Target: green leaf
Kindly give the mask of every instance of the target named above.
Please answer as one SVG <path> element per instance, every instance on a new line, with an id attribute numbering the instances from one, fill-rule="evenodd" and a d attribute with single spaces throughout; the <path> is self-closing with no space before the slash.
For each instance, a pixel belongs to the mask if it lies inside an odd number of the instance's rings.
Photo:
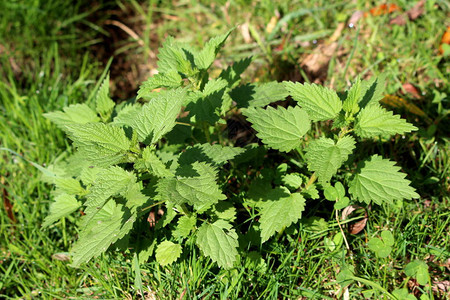
<path id="1" fill-rule="evenodd" d="M 82 124 L 99 122 L 100 120 L 94 111 L 85 104 L 74 104 L 64 108 L 63 109 L 64 112 L 59 111 L 47 113 L 44 114 L 44 116 L 55 124 L 56 126 L 65 131 L 66 129 L 66 125 L 77 124 Z"/>
<path id="2" fill-rule="evenodd" d="M 380 205 L 384 203 L 392 204 L 394 200 L 398 200 L 415 198 L 419 198 L 419 196 L 412 187 L 408 186 L 410 182 L 406 179 L 405 180 L 406 174 L 399 172 L 400 167 L 394 166 L 395 162 L 385 159 L 384 159 L 377 155 L 373 155 L 370 159 L 366 161 L 364 165 L 349 183 L 349 191 L 352 196 L 360 202 L 364 202 L 368 204 L 372 201 Z"/>
<path id="3" fill-rule="evenodd" d="M 217 167 L 221 166 L 238 155 L 244 152 L 246 149 L 235 147 L 228 147 L 217 144 L 212 145 L 207 143 L 203 144 L 197 144 L 191 147 L 187 147 L 185 151 L 180 154 L 178 161 L 179 165 L 186 165 L 191 164 L 197 161 L 201 162 L 200 161 L 212 164 Z"/>
<path id="4" fill-rule="evenodd" d="M 174 70 L 186 75 L 192 70 L 191 64 L 187 58 L 185 52 L 181 46 L 181 44 L 175 41 L 173 37 L 169 36 L 163 43 L 163 47 L 159 48 L 157 58 L 158 56 L 157 66 L 158 64 L 158 71 L 161 73 L 167 73 Z"/>
<path id="5" fill-rule="evenodd" d="M 57 188 L 67 194 L 72 195 L 84 195 L 86 191 L 81 185 L 79 180 L 77 180 L 73 178 L 64 178 L 58 177 L 60 178 L 56 178 L 54 183 L 55 183 L 56 188 Z"/>
<path id="6" fill-rule="evenodd" d="M 227 269 L 231 268 L 236 261 L 238 256 L 237 246 L 238 248 L 238 236 L 230 223 L 223 220 L 218 220 L 212 224 L 204 223 L 199 229 L 197 234 L 196 243 L 204 255 L 208 256 L 221 267 Z"/>
<path id="7" fill-rule="evenodd" d="M 164 178 L 159 181 L 157 185 L 157 194 L 156 199 L 160 201 L 165 201 L 169 200 L 174 203 L 179 205 L 185 203 L 192 205 L 197 211 L 202 212 L 220 200 L 226 199 L 226 196 L 222 194 L 216 182 L 217 172 L 213 167 L 203 162 L 196 162 L 191 165 L 195 173 L 190 176 L 177 176 L 173 178 Z"/>
<path id="8" fill-rule="evenodd" d="M 394 236 L 393 235 L 391 231 L 387 230 L 381 232 L 381 237 L 383 241 L 383 243 L 387 246 L 393 246 L 395 242 Z"/>
<path id="9" fill-rule="evenodd" d="M 86 214 L 83 218 L 85 225 L 84 229 L 79 233 L 79 238 L 72 248 L 71 253 L 73 257 L 72 267 L 77 267 L 82 263 L 86 263 L 92 258 L 97 256 L 106 251 L 110 245 L 125 236 L 132 229 L 136 216 L 135 212 L 133 213 L 121 205 L 117 204 L 113 201 L 109 201 L 99 210 L 93 208 L 89 210 L 86 210 Z"/>
<path id="10" fill-rule="evenodd" d="M 325 87 L 314 84 L 304 84 L 289 82 L 284 82 L 286 88 L 294 100 L 296 100 L 301 107 L 307 112 L 312 121 L 317 121 L 330 120 L 336 117 L 342 109 L 342 103 L 336 92 Z"/>
<path id="11" fill-rule="evenodd" d="M 392 293 L 397 299 L 406 300 L 417 300 L 417 299 L 413 294 L 409 294 L 408 289 L 404 288 L 400 289 L 397 289 L 392 292 Z"/>
<path id="12" fill-rule="evenodd" d="M 286 188 L 282 187 L 274 188 L 267 196 L 267 200 L 260 203 L 261 208 L 260 215 L 261 213 L 260 221 L 261 237 L 263 243 L 268 240 L 271 236 L 294 223 L 295 223 L 300 219 L 305 207 L 305 200 L 300 193 L 296 193 L 290 194 Z"/>
<path id="13" fill-rule="evenodd" d="M 110 117 L 112 113 L 115 106 L 115 104 L 113 100 L 109 97 L 109 73 L 104 80 L 100 88 L 97 93 L 96 100 L 96 109 L 97 113 L 101 116 L 103 121 L 107 121 Z"/>
<path id="14" fill-rule="evenodd" d="M 381 136 L 387 136 L 395 134 L 401 134 L 417 130 L 417 127 L 413 126 L 412 124 L 408 123 L 398 115 L 393 115 L 392 112 L 385 109 L 378 105 L 372 105 L 365 108 L 358 114 L 355 126 L 355 131 L 357 135 L 363 138 L 367 138 Z"/>
<path id="15" fill-rule="evenodd" d="M 415 260 L 406 265 L 406 266 L 404 270 L 405 274 L 410 277 L 415 277 L 420 285 L 424 285 L 428 284 L 430 280 L 430 276 L 428 271 L 428 267 L 426 263 L 420 260 Z"/>
<path id="16" fill-rule="evenodd" d="M 179 218 L 176 229 L 172 233 L 175 238 L 186 238 L 195 227 L 197 220 L 196 216 L 195 215 L 187 216 L 186 215 Z"/>
<path id="17" fill-rule="evenodd" d="M 86 207 L 101 207 L 110 197 L 123 193 L 127 190 L 129 186 L 136 182 L 136 176 L 132 173 L 126 171 L 120 167 L 112 166 L 107 169 L 99 173 L 96 180 L 94 184 L 90 189 L 90 193 L 87 195 L 87 199 L 85 203 Z"/>
<path id="18" fill-rule="evenodd" d="M 182 86 L 182 78 L 176 70 L 171 70 L 165 73 L 160 73 L 156 74 L 152 77 L 151 77 L 141 85 L 138 91 L 137 99 L 151 97 L 153 90 L 157 88 L 176 88 Z"/>
<path id="19" fill-rule="evenodd" d="M 368 243 L 368 247 L 374 252 L 375 252 L 377 256 L 381 258 L 385 258 L 388 257 L 392 250 L 392 248 L 391 247 L 386 245 L 381 239 L 377 238 L 371 238 Z"/>
<path id="20" fill-rule="evenodd" d="M 172 177 L 175 175 L 168 169 L 167 169 L 163 162 L 157 156 L 153 147 L 146 147 L 142 152 L 142 158 L 138 159 L 135 163 L 134 167 L 138 170 L 146 170 L 152 174 L 156 176 L 161 178 L 168 177 Z"/>
<path id="21" fill-rule="evenodd" d="M 211 125 L 214 125 L 219 120 L 222 113 L 223 103 L 225 96 L 225 88 L 211 93 L 206 95 L 202 95 L 187 105 L 186 111 L 189 111 L 191 117 L 195 116 L 195 121 L 200 122 L 202 121 L 207 122 Z"/>
<path id="22" fill-rule="evenodd" d="M 168 241 L 162 241 L 157 247 L 155 256 L 158 263 L 162 266 L 168 265 L 171 264 L 177 260 L 180 256 L 182 252 L 182 248 L 181 245 Z"/>
<path id="23" fill-rule="evenodd" d="M 294 190 L 299 189 L 303 181 L 301 177 L 298 173 L 290 173 L 292 174 L 287 174 L 282 177 L 282 183 L 289 188 L 293 189 Z"/>
<path id="24" fill-rule="evenodd" d="M 337 171 L 342 164 L 347 160 L 349 155 L 352 153 L 355 146 L 355 141 L 353 137 L 349 136 L 345 136 L 336 143 L 331 139 L 323 137 L 320 138 L 311 142 L 306 149 L 306 158 L 309 170 L 316 172 L 319 180 L 322 184 L 328 182 Z"/>
<path id="25" fill-rule="evenodd" d="M 97 178 L 99 173 L 100 173 L 106 170 L 103 168 L 92 166 L 88 166 L 84 168 L 83 168 L 79 177 L 79 178 L 83 183 L 85 186 L 89 186 L 93 184 Z"/>
<path id="26" fill-rule="evenodd" d="M 243 72 L 247 69 L 250 64 L 252 60 L 252 58 L 251 57 L 247 57 L 235 62 L 230 66 L 226 69 L 222 71 L 219 77 L 225 79 L 228 83 L 229 87 L 232 87 L 236 85 L 241 79 L 240 77 Z"/>
<path id="27" fill-rule="evenodd" d="M 273 82 L 263 83 L 255 83 L 243 85 L 237 87 L 233 89 L 230 93 L 231 98 L 237 103 L 237 107 L 241 108 L 254 107 L 262 107 L 279 100 L 284 100 L 289 94 L 285 88 L 283 83 L 274 81 Z"/>
<path id="28" fill-rule="evenodd" d="M 184 89 L 177 89 L 175 90 L 170 90 L 158 97 L 151 100 L 147 104 L 143 105 L 141 110 L 137 113 L 131 116 L 127 123 L 137 132 L 139 140 L 140 141 L 146 144 L 155 144 L 163 135 L 171 130 L 175 126 L 176 118 L 180 111 L 181 107 L 186 95 Z"/>
<path id="29" fill-rule="evenodd" d="M 83 156 L 87 161 L 91 161 L 95 165 L 100 166 L 107 166 L 127 161 L 127 152 L 130 146 L 130 142 L 126 136 L 123 129 L 101 123 L 87 123 L 89 124 L 77 125 L 66 125 L 70 138 L 74 141 L 74 145 L 79 149 L 79 155 Z"/>
<path id="30" fill-rule="evenodd" d="M 55 200 L 50 206 L 50 212 L 46 217 L 41 227 L 46 227 L 52 224 L 63 217 L 67 216 L 77 210 L 81 206 L 81 202 L 76 200 L 75 196 L 66 194 L 61 194 L 55 198 Z"/>
<path id="31" fill-rule="evenodd" d="M 208 69 L 214 61 L 216 56 L 226 40 L 233 29 L 231 29 L 226 33 L 210 39 L 205 45 L 203 49 L 194 57 L 195 64 L 199 69 L 204 70 Z"/>
<path id="32" fill-rule="evenodd" d="M 343 107 L 342 107 L 344 111 L 352 115 L 356 114 L 359 110 L 360 108 L 358 104 L 361 97 L 361 80 L 358 78 L 351 88 L 347 91 L 347 97 L 343 103 Z"/>
<path id="33" fill-rule="evenodd" d="M 277 149 L 284 152 L 287 152 L 301 145 L 301 138 L 310 128 L 311 124 L 307 113 L 299 107 L 289 107 L 286 109 L 280 106 L 275 109 L 271 106 L 266 109 L 258 108 L 252 108 L 246 109 L 243 113 L 253 125 L 252 127 L 258 132 L 257 136 L 261 139 L 263 143 L 274 149 Z"/>
<path id="34" fill-rule="evenodd" d="M 385 83 L 385 75 L 381 75 L 373 77 L 368 81 L 361 81 L 361 96 L 359 106 L 363 108 L 370 105 L 378 104 L 380 100 L 384 97 Z"/>

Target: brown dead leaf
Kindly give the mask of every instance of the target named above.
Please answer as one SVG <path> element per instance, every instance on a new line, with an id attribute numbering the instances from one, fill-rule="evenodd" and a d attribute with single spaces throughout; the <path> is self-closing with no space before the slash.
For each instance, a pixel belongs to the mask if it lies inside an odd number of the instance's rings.
<path id="1" fill-rule="evenodd" d="M 278 21 L 278 20 L 277 16 L 272 16 L 272 17 L 266 27 L 266 31 L 269 35 L 272 32 L 276 25 Z"/>
<path id="2" fill-rule="evenodd" d="M 358 10 L 353 13 L 348 22 L 348 26 L 350 27 L 354 27 L 360 19 L 364 16 L 364 12 L 359 10 Z"/>
<path id="3" fill-rule="evenodd" d="M 414 20 L 421 16 L 424 12 L 424 10 L 425 0 L 422 0 L 418 2 L 417 1 L 416 5 L 406 12 L 410 20 Z"/>
<path id="4" fill-rule="evenodd" d="M 440 292 L 446 293 L 450 293 L 450 281 L 448 280 L 444 280 L 446 281 L 434 281 L 432 286 L 432 290 L 437 293 Z M 450 294 L 447 295 L 450 296 Z"/>
<path id="5" fill-rule="evenodd" d="M 431 118 L 422 110 L 417 106 L 409 101 L 403 98 L 393 95 L 386 95 L 380 102 L 385 105 L 387 105 L 394 108 L 398 108 L 403 109 L 408 112 L 424 118 L 427 123 L 431 124 L 432 122 Z"/>
<path id="6" fill-rule="evenodd" d="M 397 25 L 401 26 L 406 25 L 407 21 L 407 18 L 405 14 L 401 14 L 394 18 L 389 21 L 389 24 L 392 25 L 394 24 Z"/>
<path id="7" fill-rule="evenodd" d="M 421 98 L 421 96 L 418 90 L 415 86 L 410 83 L 406 83 L 402 85 L 402 87 L 405 91 L 407 93 L 411 94 L 414 98 L 419 99 Z"/>
<path id="8" fill-rule="evenodd" d="M 329 63 L 334 54 L 337 49 L 338 45 L 337 39 L 340 37 L 342 32 L 345 27 L 345 23 L 339 23 L 337 28 L 328 41 L 314 49 L 313 53 L 310 54 L 303 58 L 300 65 L 313 81 L 318 82 L 326 79 L 328 68 Z"/>
<path id="9" fill-rule="evenodd" d="M 367 213 L 363 207 L 354 205 L 350 205 L 345 208 L 342 212 L 342 220 L 344 220 L 348 218 L 352 213 L 359 209 L 364 209 L 364 218 L 356 222 L 348 224 L 348 230 L 350 234 L 357 234 L 362 231 L 365 227 L 367 223 L 368 218 L 368 214 Z"/>
<path id="10" fill-rule="evenodd" d="M 0 191 L 3 201 L 3 206 L 6 212 L 8 217 L 13 225 L 14 224 L 16 223 L 16 220 L 13 209 L 13 205 L 10 200 L 8 192 L 4 186 L 5 186 L 5 178 L 2 176 L 0 176 L 0 181 L 2 188 L 1 186 Z"/>
<path id="11" fill-rule="evenodd" d="M 252 40 L 249 30 L 249 26 L 248 22 L 245 23 L 239 26 L 240 31 L 244 39 L 245 43 L 249 44 L 250 42 L 251 44 Z"/>
<path id="12" fill-rule="evenodd" d="M 53 259 L 65 262 L 66 261 L 70 261 L 70 256 L 66 253 L 56 253 L 52 255 L 52 257 Z"/>
<path id="13" fill-rule="evenodd" d="M 443 46 L 441 45 L 446 44 L 450 44 L 450 26 L 448 26 L 446 31 L 443 35 L 441 39 L 441 43 L 439 47 L 439 51 L 441 55 L 442 54 L 444 53 Z"/>

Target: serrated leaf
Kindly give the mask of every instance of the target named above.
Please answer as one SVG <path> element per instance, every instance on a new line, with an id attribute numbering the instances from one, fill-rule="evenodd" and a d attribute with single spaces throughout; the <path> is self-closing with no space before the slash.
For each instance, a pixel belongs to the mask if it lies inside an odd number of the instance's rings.
<path id="1" fill-rule="evenodd" d="M 262 107 L 274 102 L 285 99 L 289 94 L 285 88 L 283 83 L 272 81 L 274 82 L 262 83 L 255 83 L 243 85 L 237 87 L 230 92 L 231 98 L 237 103 L 237 107 L 241 108 L 254 107 Z"/>
<path id="2" fill-rule="evenodd" d="M 93 166 L 88 166 L 84 168 L 83 169 L 79 177 L 79 178 L 83 183 L 86 186 L 92 185 L 96 179 L 99 173 L 104 171 L 106 169 L 102 168 Z"/>
<path id="3" fill-rule="evenodd" d="M 72 267 L 77 267 L 82 263 L 86 263 L 92 258 L 97 256 L 106 251 L 110 245 L 126 235 L 132 229 L 136 216 L 135 212 L 132 212 L 121 205 L 117 204 L 113 201 L 109 201 L 99 210 L 93 208 L 90 210 L 86 210 L 86 214 L 83 218 L 85 227 L 80 233 L 79 238 L 72 248 L 71 253 L 73 257 Z"/>
<path id="4" fill-rule="evenodd" d="M 64 112 L 58 111 L 46 113 L 45 112 L 44 116 L 55 124 L 56 126 L 65 131 L 66 129 L 65 125 L 78 124 L 82 124 L 99 122 L 100 120 L 96 113 L 90 108 L 85 104 L 74 104 L 64 108 L 63 109 Z"/>
<path id="5" fill-rule="evenodd" d="M 203 95 L 196 99 L 190 102 L 186 107 L 186 111 L 189 111 L 191 117 L 195 117 L 195 122 L 207 122 L 211 125 L 214 125 L 220 118 L 222 111 L 222 106 L 225 94 L 225 89 L 219 90 L 207 95 Z"/>
<path id="6" fill-rule="evenodd" d="M 221 166 L 238 155 L 244 152 L 246 149 L 235 147 L 229 147 L 218 144 L 210 145 L 212 144 L 197 144 L 191 147 L 187 147 L 185 151 L 180 154 L 178 161 L 179 165 L 186 165 L 191 164 L 197 161 L 202 161 L 207 163 L 212 164 L 217 167 Z"/>
<path id="7" fill-rule="evenodd" d="M 289 82 L 284 82 L 285 87 L 288 91 L 294 100 L 296 100 L 301 107 L 305 110 L 313 121 L 321 121 L 334 119 L 338 115 L 342 108 L 342 103 L 336 92 L 332 90 L 322 86 L 314 84 L 304 84 Z"/>
<path id="8" fill-rule="evenodd" d="M 182 252 L 182 248 L 181 245 L 168 241 L 162 241 L 157 247 L 155 257 L 158 263 L 162 266 L 168 265 L 171 264 L 177 260 L 180 256 Z"/>
<path id="9" fill-rule="evenodd" d="M 269 239 L 274 234 L 296 222 L 300 219 L 305 207 L 305 200 L 300 193 L 296 193 L 290 194 L 286 188 L 282 187 L 279 187 L 272 190 L 266 197 L 266 201 L 261 202 L 260 220 L 261 238 L 263 243 Z"/>
<path id="10" fill-rule="evenodd" d="M 176 42 L 173 37 L 169 36 L 163 43 L 161 48 L 159 48 L 157 58 L 158 56 L 157 66 L 158 64 L 158 71 L 162 73 L 167 73 L 171 71 L 175 70 L 182 73 L 187 75 L 191 69 L 191 64 L 187 58 L 185 53 L 182 48 L 180 43 Z"/>
<path id="11" fill-rule="evenodd" d="M 360 202 L 364 202 L 368 204 L 372 201 L 380 205 L 384 203 L 391 203 L 395 200 L 418 198 L 419 196 L 412 187 L 409 186 L 410 181 L 406 179 L 405 180 L 406 174 L 399 172 L 400 167 L 394 166 L 395 162 L 385 159 L 384 159 L 377 155 L 373 155 L 370 159 L 366 161 L 364 165 L 350 182 L 349 187 L 349 191 L 352 196 Z"/>
<path id="12" fill-rule="evenodd" d="M 282 177 L 282 183 L 286 186 L 290 188 L 295 190 L 299 188 L 301 185 L 303 181 L 300 175 L 296 173 L 290 173 L 292 174 L 287 174 Z"/>
<path id="13" fill-rule="evenodd" d="M 102 167 L 124 162 L 127 160 L 127 152 L 130 147 L 130 142 L 122 128 L 111 126 L 101 123 L 87 123 L 89 124 L 71 125 L 67 125 L 66 127 L 70 137 L 74 141 L 74 145 L 78 148 L 80 154 L 87 161 L 91 161 L 94 165 Z"/>
<path id="14" fill-rule="evenodd" d="M 246 109 L 243 113 L 252 124 L 252 127 L 258 132 L 257 136 L 261 139 L 263 143 L 274 149 L 287 152 L 301 145 L 301 138 L 310 128 L 311 124 L 307 113 L 299 107 L 289 107 L 286 109 L 280 106 L 276 109 L 270 106 L 266 109 L 258 108 L 252 108 Z"/>
<path id="15" fill-rule="evenodd" d="M 176 229 L 173 232 L 173 236 L 176 238 L 186 238 L 195 227 L 197 220 L 196 216 L 195 215 L 187 216 L 186 215 L 179 218 Z"/>
<path id="16" fill-rule="evenodd" d="M 63 192 L 70 195 L 82 195 L 86 193 L 85 189 L 81 186 L 80 181 L 73 178 L 62 178 L 60 177 L 55 179 L 54 183 L 56 187 L 57 188 Z"/>
<path id="17" fill-rule="evenodd" d="M 175 175 L 168 169 L 166 167 L 162 161 L 158 157 L 152 147 L 146 147 L 142 152 L 142 158 L 138 159 L 135 163 L 134 167 L 138 170 L 146 170 L 152 174 L 158 177 L 164 178 L 165 177 L 171 177 Z"/>
<path id="18" fill-rule="evenodd" d="M 413 126 L 412 124 L 408 123 L 398 115 L 393 115 L 393 112 L 387 110 L 378 105 L 371 105 L 361 110 L 357 117 L 355 127 L 355 131 L 357 135 L 363 138 L 366 138 L 382 136 L 387 136 L 395 134 L 401 134 L 417 130 L 417 127 Z"/>
<path id="19" fill-rule="evenodd" d="M 384 97 L 385 83 L 385 75 L 381 75 L 373 77 L 368 81 L 361 81 L 361 94 L 359 106 L 363 108 L 370 105 L 378 104 L 380 100 Z"/>
<path id="20" fill-rule="evenodd" d="M 107 169 L 99 173 L 95 182 L 90 189 L 90 193 L 87 195 L 85 205 L 88 207 L 100 207 L 111 197 L 117 195 L 126 191 L 129 186 L 136 182 L 136 176 L 132 173 L 126 171 L 120 167 L 112 166 Z"/>
<path id="21" fill-rule="evenodd" d="M 339 168 L 348 158 L 348 157 L 352 152 L 355 147 L 355 141 L 353 137 L 349 136 L 346 136 L 335 143 L 332 139 L 323 137 L 311 142 L 306 149 L 306 158 L 308 165 L 308 169 L 317 173 L 318 178 L 321 183 L 327 183 Z"/>
<path id="22" fill-rule="evenodd" d="M 76 200 L 75 196 L 66 194 L 61 194 L 55 198 L 54 202 L 50 206 L 50 212 L 46 217 L 41 227 L 46 227 L 52 224 L 63 217 L 67 216 L 77 210 L 81 206 L 81 202 Z"/>
<path id="23" fill-rule="evenodd" d="M 240 75 L 247 69 L 250 64 L 252 60 L 252 58 L 251 57 L 247 57 L 235 62 L 230 66 L 226 69 L 222 71 L 219 77 L 224 79 L 227 81 L 229 86 L 232 87 L 236 85 L 240 80 Z"/>
<path id="24" fill-rule="evenodd" d="M 198 212 L 202 212 L 220 200 L 226 199 L 226 196 L 222 194 L 216 182 L 217 172 L 213 167 L 203 162 L 196 162 L 191 165 L 196 174 L 188 177 L 184 176 L 177 176 L 173 178 L 164 178 L 159 181 L 157 185 L 157 195 L 155 199 L 165 201 L 169 200 L 174 203 L 179 205 L 185 203 L 192 205 Z"/>
<path id="25" fill-rule="evenodd" d="M 194 57 L 195 64 L 199 69 L 204 70 L 208 69 L 214 61 L 217 54 L 225 41 L 233 29 L 231 29 L 226 33 L 212 38 L 205 44 L 203 49 L 196 55 Z"/>
<path id="26" fill-rule="evenodd" d="M 115 104 L 113 100 L 109 97 L 109 74 L 108 74 L 102 83 L 97 93 L 96 100 L 96 112 L 102 116 L 103 121 L 107 121 L 111 115 L 115 106 Z"/>
<path id="27" fill-rule="evenodd" d="M 218 220 L 212 224 L 204 223 L 199 229 L 197 233 L 196 244 L 205 255 L 208 256 L 221 267 L 227 269 L 231 268 L 237 259 L 238 253 L 237 249 L 238 245 L 238 236 L 230 223 L 223 220 Z"/>
<path id="28" fill-rule="evenodd" d="M 216 204 L 210 209 L 212 213 L 216 215 L 219 219 L 230 221 L 234 221 L 236 217 L 236 209 L 232 203 L 225 201 L 221 201 Z"/>
<path id="29" fill-rule="evenodd" d="M 155 98 L 151 100 L 147 104 L 143 105 L 141 110 L 131 116 L 127 123 L 130 126 L 137 132 L 139 141 L 148 144 L 155 144 L 163 135 L 171 130 L 175 126 L 176 118 L 180 111 L 186 95 L 184 90 L 180 89 L 169 90 L 160 97 Z"/>
<path id="30" fill-rule="evenodd" d="M 343 107 L 342 107 L 344 111 L 351 114 L 352 115 L 356 114 L 359 110 L 360 108 L 358 104 L 361 97 L 361 80 L 358 78 L 354 84 L 352 86 L 347 92 L 347 97 L 344 101 L 343 103 Z"/>
<path id="31" fill-rule="evenodd" d="M 157 88 L 176 88 L 182 86 L 182 78 L 176 70 L 171 70 L 164 73 L 158 73 L 151 77 L 143 83 L 140 87 L 138 91 L 137 99 L 151 97 L 152 91 Z"/>

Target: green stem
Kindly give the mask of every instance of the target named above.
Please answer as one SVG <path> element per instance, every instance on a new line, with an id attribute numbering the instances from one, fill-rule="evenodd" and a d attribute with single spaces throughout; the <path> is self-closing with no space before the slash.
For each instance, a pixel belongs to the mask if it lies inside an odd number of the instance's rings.
<path id="1" fill-rule="evenodd" d="M 304 189 L 308 189 L 317 179 L 317 176 L 315 171 L 311 176 L 309 180 L 305 186 Z"/>
<path id="2" fill-rule="evenodd" d="M 384 294 L 382 295 L 387 295 L 389 298 L 397 300 L 398 298 L 393 295 L 390 293 L 380 285 L 378 283 L 362 278 L 355 276 L 349 276 L 349 278 L 362 283 L 370 286 L 378 290 Z"/>
<path id="3" fill-rule="evenodd" d="M 207 122 L 203 123 L 203 127 L 205 134 L 206 139 L 208 143 L 211 143 L 211 139 L 209 131 L 209 127 L 207 123 L 205 123 Z"/>
<path id="4" fill-rule="evenodd" d="M 189 217 L 191 216 L 191 213 L 187 207 L 186 204 L 182 203 L 184 204 L 181 204 L 179 205 L 185 215 Z"/>

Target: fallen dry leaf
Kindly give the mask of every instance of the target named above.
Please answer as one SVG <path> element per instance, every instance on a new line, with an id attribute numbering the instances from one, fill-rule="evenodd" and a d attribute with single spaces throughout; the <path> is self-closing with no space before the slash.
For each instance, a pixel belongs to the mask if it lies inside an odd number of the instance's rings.
<path id="1" fill-rule="evenodd" d="M 350 27 L 354 27 L 360 19 L 364 16 L 364 12 L 359 10 L 358 10 L 353 13 L 348 22 L 348 26 Z"/>
<path id="2" fill-rule="evenodd" d="M 406 92 L 412 95 L 414 98 L 419 99 L 421 98 L 421 96 L 418 90 L 415 86 L 410 83 L 404 83 L 402 86 L 402 87 L 405 91 Z"/>
<path id="3" fill-rule="evenodd" d="M 392 13 L 396 11 L 400 10 L 400 7 L 395 4 L 382 4 L 369 10 L 369 12 L 372 16 L 378 16 Z M 368 15 L 368 13 L 365 13 L 364 16 L 367 17 Z"/>
<path id="4" fill-rule="evenodd" d="M 440 54 L 443 54 L 444 50 L 442 45 L 445 44 L 450 44 L 450 26 L 448 26 L 446 31 L 443 35 L 441 39 L 441 44 L 440 42 L 439 50 Z"/>
<path id="5" fill-rule="evenodd" d="M 406 25 L 407 21 L 407 18 L 405 14 L 401 14 L 394 18 L 389 21 L 389 24 L 392 25 L 394 24 L 397 25 L 401 26 Z"/>
<path id="6" fill-rule="evenodd" d="M 403 98 L 393 95 L 386 95 L 380 102 L 385 105 L 387 105 L 393 108 L 398 108 L 403 109 L 408 112 L 424 118 L 426 122 L 430 124 L 432 123 L 432 119 L 422 110 L 419 107 Z"/>
<path id="7" fill-rule="evenodd" d="M 342 32 L 345 27 L 345 23 L 339 23 L 335 31 L 325 43 L 318 46 L 313 52 L 302 59 L 300 65 L 312 80 L 312 81 L 319 82 L 322 80 L 326 79 L 328 68 L 329 63 L 334 54 L 337 49 L 338 45 L 337 39 L 340 37 Z"/>
<path id="8" fill-rule="evenodd" d="M 364 218 L 354 223 L 350 223 L 348 226 L 349 233 L 352 234 L 357 234 L 362 231 L 365 227 L 367 223 L 368 217 L 367 213 L 363 207 L 354 205 L 350 205 L 345 208 L 342 212 L 342 220 L 346 220 L 353 212 L 359 209 L 364 209 Z"/>
<path id="9" fill-rule="evenodd" d="M 421 16 L 424 12 L 424 10 L 425 0 L 422 0 L 418 2 L 417 1 L 416 5 L 406 12 L 410 20 L 414 20 Z"/>
<path id="10" fill-rule="evenodd" d="M 70 261 L 70 256 L 66 253 L 56 253 L 52 255 L 52 258 L 56 260 L 63 261 Z"/>
<path id="11" fill-rule="evenodd" d="M 8 192 L 4 186 L 5 186 L 5 179 L 2 175 L 0 178 L 0 182 L 2 187 L 0 189 L 3 201 L 3 206 L 6 212 L 8 217 L 13 225 L 14 224 L 16 223 L 16 220 L 13 209 L 13 205 L 10 200 Z"/>

